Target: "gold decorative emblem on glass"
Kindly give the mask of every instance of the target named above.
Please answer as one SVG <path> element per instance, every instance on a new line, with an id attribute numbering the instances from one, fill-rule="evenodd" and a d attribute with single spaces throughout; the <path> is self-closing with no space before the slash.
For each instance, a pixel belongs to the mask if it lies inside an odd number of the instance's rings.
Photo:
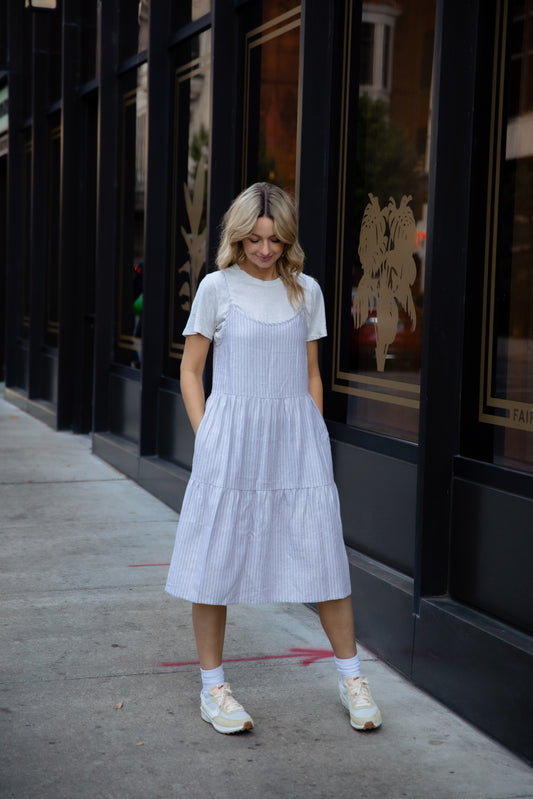
<path id="1" fill-rule="evenodd" d="M 203 218 L 205 214 L 206 170 L 204 159 L 201 158 L 198 165 L 193 191 L 192 198 L 187 183 L 183 184 L 185 201 L 190 231 L 187 231 L 182 224 L 180 229 L 188 251 L 188 259 L 178 271 L 188 276 L 188 281 L 182 285 L 179 294 L 181 301 L 181 306 L 185 311 L 190 311 L 191 303 L 196 293 L 200 274 L 205 261 L 207 229 Z M 203 224 L 203 230 L 199 230 Z"/>
<path id="2" fill-rule="evenodd" d="M 413 254 L 416 249 L 416 225 L 412 210 L 409 206 L 412 196 L 402 195 L 399 208 L 391 197 L 386 207 L 381 210 L 378 198 L 369 193 L 370 201 L 365 208 L 360 232 L 358 253 L 363 272 L 353 299 L 353 319 L 355 328 L 361 328 L 370 317 L 375 331 L 375 351 L 378 371 L 384 372 L 388 348 L 397 336 L 400 306 L 407 312 L 413 332 L 416 327 L 416 312 L 411 291 L 417 272 Z"/>

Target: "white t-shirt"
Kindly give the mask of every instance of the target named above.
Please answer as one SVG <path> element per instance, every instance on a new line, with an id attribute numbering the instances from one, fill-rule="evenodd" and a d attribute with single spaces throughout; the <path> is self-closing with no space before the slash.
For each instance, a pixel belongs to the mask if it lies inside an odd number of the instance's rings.
<path id="1" fill-rule="evenodd" d="M 288 298 L 285 286 L 280 278 L 270 281 L 264 281 L 250 275 L 236 264 L 224 270 L 208 273 L 199 285 L 183 335 L 186 336 L 198 333 L 217 342 L 220 338 L 229 307 L 228 292 L 224 278 L 226 275 L 233 304 L 249 317 L 262 322 L 283 322 L 293 317 L 297 311 L 291 304 Z M 304 290 L 307 325 L 307 342 L 327 336 L 323 295 L 317 282 L 308 275 L 301 274 L 298 279 Z"/>

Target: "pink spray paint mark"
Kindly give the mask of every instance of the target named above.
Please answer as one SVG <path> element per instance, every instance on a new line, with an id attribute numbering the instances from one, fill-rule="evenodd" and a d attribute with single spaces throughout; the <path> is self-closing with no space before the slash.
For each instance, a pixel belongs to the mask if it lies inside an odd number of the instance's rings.
<path id="1" fill-rule="evenodd" d="M 320 649 L 307 649 L 291 648 L 287 654 L 254 656 L 250 657 L 232 658 L 224 659 L 224 663 L 248 662 L 272 660 L 277 659 L 290 659 L 288 658 L 300 659 L 300 666 L 309 666 L 320 660 L 334 657 L 333 651 Z M 186 662 L 160 662 L 156 665 L 160 667 L 167 667 L 196 666 L 200 665 L 198 661 L 190 661 Z"/>

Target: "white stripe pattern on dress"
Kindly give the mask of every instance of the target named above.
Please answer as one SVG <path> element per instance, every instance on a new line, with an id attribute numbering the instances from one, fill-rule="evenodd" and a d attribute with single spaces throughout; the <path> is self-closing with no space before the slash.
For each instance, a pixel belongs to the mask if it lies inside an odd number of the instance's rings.
<path id="1" fill-rule="evenodd" d="M 350 593 L 348 562 L 342 534 L 338 495 L 333 476 L 330 442 L 326 426 L 308 390 L 305 310 L 301 311 L 285 322 L 263 323 L 248 317 L 231 303 L 222 335 L 214 350 L 213 385 L 197 434 L 191 475 L 181 511 L 166 590 L 172 594 L 194 602 L 216 604 L 287 602 L 311 602 L 342 598 Z"/>

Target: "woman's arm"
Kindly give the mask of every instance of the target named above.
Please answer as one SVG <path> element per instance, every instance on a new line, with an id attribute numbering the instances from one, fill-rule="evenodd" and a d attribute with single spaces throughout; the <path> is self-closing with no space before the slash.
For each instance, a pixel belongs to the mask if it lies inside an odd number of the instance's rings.
<path id="1" fill-rule="evenodd" d="M 323 412 L 323 389 L 318 360 L 318 340 L 307 342 L 308 377 L 309 385 L 309 392 L 316 405 L 321 413 Z"/>
<path id="2" fill-rule="evenodd" d="M 210 343 L 210 339 L 200 334 L 196 334 L 186 337 L 184 350 L 181 363 L 180 374 L 180 387 L 187 413 L 195 435 L 205 411 L 205 397 L 202 379 Z"/>

